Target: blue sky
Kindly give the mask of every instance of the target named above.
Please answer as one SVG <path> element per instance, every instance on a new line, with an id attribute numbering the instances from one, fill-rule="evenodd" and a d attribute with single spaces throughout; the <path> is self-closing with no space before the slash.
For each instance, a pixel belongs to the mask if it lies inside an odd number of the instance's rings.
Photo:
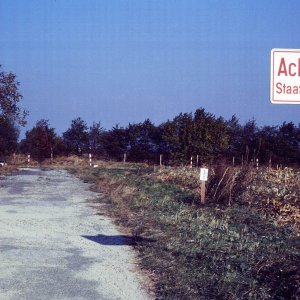
<path id="1" fill-rule="evenodd" d="M 206 0 L 72 0 L 0 0 L 0 60 L 3 70 L 15 72 L 21 84 L 20 89 L 23 95 L 22 105 L 30 112 L 26 129 L 31 128 L 40 118 L 49 119 L 51 124 L 60 133 L 68 128 L 72 119 L 80 116 L 89 124 L 99 120 L 107 130 L 117 123 L 124 127 L 130 122 L 141 122 L 149 118 L 157 124 L 172 118 L 180 112 L 191 112 L 200 107 L 216 115 L 228 119 L 235 113 L 242 123 L 255 117 L 259 125 L 276 125 L 286 121 L 300 122 L 300 105 L 275 105 L 270 103 L 270 52 L 272 48 L 300 48 L 299 1 L 265 0 L 258 1 Z"/>

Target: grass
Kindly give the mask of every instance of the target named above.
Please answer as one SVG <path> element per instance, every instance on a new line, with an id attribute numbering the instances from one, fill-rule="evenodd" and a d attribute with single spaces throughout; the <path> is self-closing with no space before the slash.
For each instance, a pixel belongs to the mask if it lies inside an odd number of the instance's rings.
<path id="1" fill-rule="evenodd" d="M 239 192 L 237 198 L 230 205 L 212 201 L 205 206 L 199 206 L 199 195 L 193 171 L 178 169 L 161 169 L 137 164 L 115 164 L 109 163 L 94 169 L 84 168 L 77 174 L 94 183 L 94 188 L 106 193 L 111 204 L 109 212 L 119 224 L 128 228 L 136 238 L 136 248 L 141 258 L 142 267 L 154 274 L 157 299 L 296 299 L 299 295 L 299 261 L 299 236 L 290 223 L 278 224 L 276 215 L 269 214 L 258 205 L 260 193 L 252 193 L 255 199 L 251 199 L 250 188 L 246 189 L 247 201 L 240 201 L 244 195 Z M 249 184 L 259 186 L 258 182 L 251 181 Z"/>

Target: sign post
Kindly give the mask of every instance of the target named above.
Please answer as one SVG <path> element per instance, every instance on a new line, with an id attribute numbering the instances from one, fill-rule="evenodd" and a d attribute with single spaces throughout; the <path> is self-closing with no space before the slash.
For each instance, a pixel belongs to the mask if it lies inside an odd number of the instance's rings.
<path id="1" fill-rule="evenodd" d="M 300 49 L 272 49 L 271 54 L 271 82 L 270 86 L 271 102 L 274 104 L 300 104 Z"/>
<path id="2" fill-rule="evenodd" d="M 206 168 L 200 168 L 200 173 L 201 189 L 201 195 L 200 193 L 201 200 L 201 204 L 204 204 L 206 201 L 205 197 L 206 195 L 205 187 L 205 183 L 208 179 L 208 169 Z"/>

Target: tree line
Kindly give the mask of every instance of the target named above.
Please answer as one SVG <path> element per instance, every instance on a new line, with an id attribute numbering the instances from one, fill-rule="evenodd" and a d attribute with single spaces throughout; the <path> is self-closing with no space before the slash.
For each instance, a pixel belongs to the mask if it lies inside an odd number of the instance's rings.
<path id="1" fill-rule="evenodd" d="M 108 130 L 104 129 L 98 121 L 88 126 L 84 120 L 79 117 L 71 121 L 70 126 L 62 135 L 58 135 L 48 121 L 43 119 L 38 121 L 33 128 L 27 131 L 23 140 L 18 143 L 19 127 L 24 125 L 27 111 L 19 107 L 19 103 L 22 98 L 18 90 L 18 83 L 14 74 L 2 72 L 0 68 L 0 156 L 9 155 L 14 152 L 30 154 L 32 158 L 40 162 L 52 156 L 71 155 L 83 155 L 91 152 L 94 157 L 103 159 L 122 160 L 125 152 L 128 161 L 139 162 L 158 163 L 161 154 L 165 164 L 187 164 L 191 158 L 198 156 L 199 164 L 214 163 L 221 160 L 231 163 L 233 159 L 236 164 L 254 162 L 258 159 L 261 164 L 275 163 L 289 165 L 300 163 L 300 123 L 297 125 L 291 122 L 285 122 L 278 126 L 258 126 L 254 119 L 242 124 L 234 114 L 228 121 L 221 117 L 217 117 L 201 108 L 197 109 L 194 113 L 181 113 L 172 119 L 157 125 L 148 119 L 140 123 L 130 123 L 125 128 L 117 125 Z"/>
<path id="2" fill-rule="evenodd" d="M 172 119 L 162 123 L 157 126 L 148 119 L 141 123 L 131 123 L 125 127 L 115 126 L 109 130 L 103 129 L 100 122 L 95 122 L 90 126 L 80 117 L 72 120 L 69 128 L 60 136 L 55 133 L 55 129 L 50 126 L 48 120 L 39 120 L 31 130 L 26 132 L 25 138 L 19 144 L 19 152 L 31 154 L 34 159 L 41 161 L 50 157 L 51 153 L 56 156 L 65 155 L 81 155 L 90 153 L 96 158 L 115 160 L 122 160 L 125 152 L 128 161 L 137 162 L 158 163 L 161 154 L 165 164 L 187 164 L 193 155 L 194 159 L 198 154 L 199 164 L 207 163 L 211 164 L 221 160 L 231 162 L 234 158 L 235 164 L 254 162 L 258 159 L 260 164 L 268 164 L 269 162 L 288 165 L 300 163 L 300 123 L 297 127 L 291 122 L 276 126 L 268 126 L 258 127 L 254 119 L 241 125 L 235 115 L 228 120 L 209 114 L 203 108 L 199 108 L 193 113 L 181 113 Z"/>

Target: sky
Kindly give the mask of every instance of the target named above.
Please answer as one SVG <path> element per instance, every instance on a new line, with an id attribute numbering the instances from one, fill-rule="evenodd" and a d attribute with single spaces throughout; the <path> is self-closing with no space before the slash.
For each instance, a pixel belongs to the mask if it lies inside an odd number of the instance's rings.
<path id="1" fill-rule="evenodd" d="M 51 125 L 61 134 L 69 127 L 73 118 L 82 117 L 90 126 L 93 121 L 100 122 L 104 128 L 109 129 L 116 124 L 122 126 L 143 121 L 148 118 L 157 125 L 183 112 L 192 112 L 201 107 L 213 114 L 228 119 L 235 113 L 242 124 L 254 118 L 259 125 L 281 125 L 284 121 L 300 123 L 300 105 L 279 105 L 270 103 L 270 53 L 273 48 L 300 49 L 300 23 L 299 19 L 300 1 L 264 0 L 202 0 L 4 0 L 0 0 L 0 63 L 5 72 L 11 71 L 17 75 L 23 97 L 21 105 L 29 111 L 28 123 L 22 134 L 41 119 L 48 119 Z"/>

